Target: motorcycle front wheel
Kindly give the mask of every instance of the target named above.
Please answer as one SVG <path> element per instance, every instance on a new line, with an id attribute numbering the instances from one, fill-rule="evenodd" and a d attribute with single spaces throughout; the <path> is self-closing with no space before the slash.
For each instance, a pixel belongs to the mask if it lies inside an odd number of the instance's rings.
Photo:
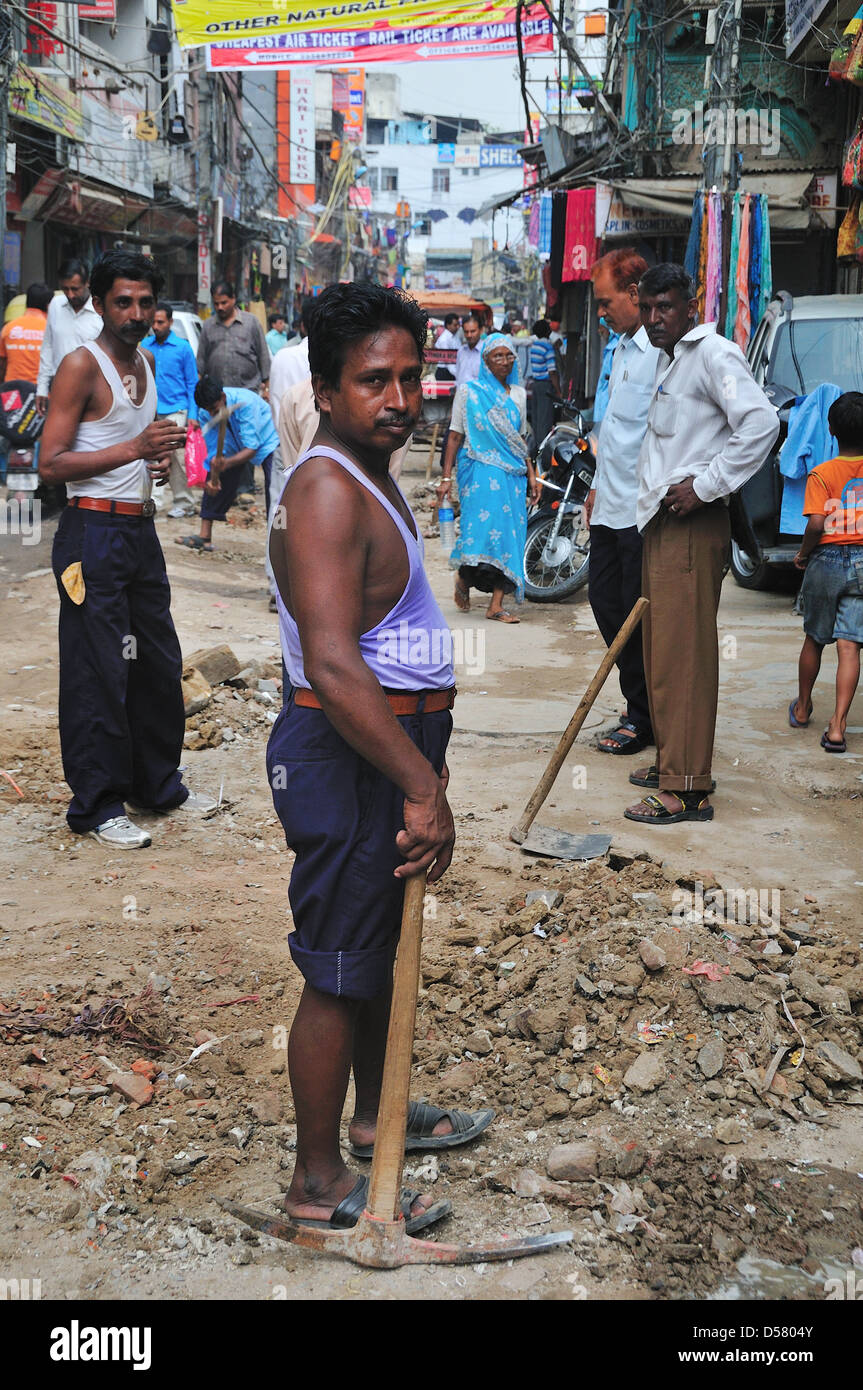
<path id="1" fill-rule="evenodd" d="M 531 602 L 557 602 L 574 593 L 586 583 L 588 576 L 590 536 L 582 506 L 563 516 L 557 537 L 550 544 L 550 537 L 556 519 L 554 514 L 542 513 L 529 520 L 524 555 L 525 595 Z"/>

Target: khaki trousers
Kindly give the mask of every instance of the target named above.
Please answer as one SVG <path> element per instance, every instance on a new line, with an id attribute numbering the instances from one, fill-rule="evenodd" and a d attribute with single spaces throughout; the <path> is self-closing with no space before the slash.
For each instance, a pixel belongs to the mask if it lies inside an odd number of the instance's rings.
<path id="1" fill-rule="evenodd" d="M 705 505 L 681 519 L 662 507 L 643 531 L 643 594 L 650 602 L 643 621 L 644 663 L 652 725 L 656 743 L 660 790 L 675 791 L 709 790 L 718 695 L 718 643 L 716 619 L 723 575 L 728 559 L 730 528 L 728 509 L 722 502 Z"/>
<path id="2" fill-rule="evenodd" d="M 190 509 L 197 509 L 195 501 L 190 491 L 185 466 L 185 448 L 173 451 L 170 457 L 171 461 L 168 481 L 171 488 L 174 506 L 184 506 Z M 157 419 L 168 419 L 180 424 L 185 424 L 185 413 L 176 412 L 165 415 L 157 415 Z"/>

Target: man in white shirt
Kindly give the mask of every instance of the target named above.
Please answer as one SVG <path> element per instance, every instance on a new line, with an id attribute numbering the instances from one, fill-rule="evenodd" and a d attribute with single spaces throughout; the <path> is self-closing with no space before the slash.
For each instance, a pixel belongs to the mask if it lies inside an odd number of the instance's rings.
<path id="1" fill-rule="evenodd" d="M 42 345 L 37 383 L 36 406 L 42 416 L 46 413 L 51 383 L 61 361 L 67 354 L 87 341 L 95 340 L 102 331 L 103 321 L 93 306 L 89 284 L 89 268 L 82 260 L 70 259 L 61 265 L 58 274 L 59 286 L 65 297 L 55 296 L 48 307 L 46 327 Z"/>
<path id="2" fill-rule="evenodd" d="M 471 315 L 463 321 L 463 330 L 465 342 L 458 347 L 455 375 L 456 387 L 477 379 L 482 359 L 480 347 L 481 339 L 481 326 L 478 319 Z"/>
<path id="3" fill-rule="evenodd" d="M 310 297 L 303 300 L 299 324 L 300 342 L 282 348 L 273 355 L 269 381 L 269 400 L 274 422 L 278 430 L 283 397 L 290 387 L 310 377 L 308 350 L 308 334 L 311 317 L 315 303 L 314 298 Z"/>
<path id="4" fill-rule="evenodd" d="M 639 284 L 639 309 L 651 343 L 662 351 L 640 456 L 636 522 L 643 536 L 643 593 L 650 603 L 643 622 L 645 668 L 657 754 L 656 766 L 630 776 L 633 784 L 657 790 L 624 812 L 629 819 L 649 824 L 712 820 L 711 768 L 718 694 L 718 644 L 716 618 L 730 544 L 728 500 L 763 464 L 779 432 L 778 415 L 754 380 L 739 346 L 717 335 L 715 324 L 696 325 L 697 307 L 694 286 L 683 267 L 667 263 L 649 269 Z"/>
<path id="5" fill-rule="evenodd" d="M 651 343 L 641 322 L 638 300 L 638 283 L 649 267 L 633 247 L 623 247 L 600 258 L 591 271 L 596 312 L 620 338 L 611 369 L 608 405 L 600 428 L 595 481 L 586 503 L 590 533 L 589 600 L 602 637 L 610 646 L 642 591 L 642 539 L 635 522 L 638 490 L 638 461 L 660 353 Z M 598 741 L 600 751 L 614 755 L 633 755 L 654 742 L 644 669 L 641 631 L 635 632 L 617 660 L 621 691 L 626 702 L 626 715 Z"/>

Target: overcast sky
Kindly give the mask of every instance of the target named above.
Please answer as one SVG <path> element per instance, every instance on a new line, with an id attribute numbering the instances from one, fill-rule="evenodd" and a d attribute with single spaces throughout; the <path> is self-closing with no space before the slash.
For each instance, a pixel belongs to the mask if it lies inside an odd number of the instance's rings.
<path id="1" fill-rule="evenodd" d="M 478 118 L 499 130 L 522 130 L 525 123 L 524 108 L 519 85 L 517 58 L 477 59 L 448 62 L 376 64 L 370 70 L 389 70 L 401 76 L 401 99 L 403 108 L 428 114 L 459 115 Z M 553 58 L 536 57 L 528 60 L 529 87 L 535 108 L 544 113 L 545 78 L 554 76 L 556 65 Z"/>

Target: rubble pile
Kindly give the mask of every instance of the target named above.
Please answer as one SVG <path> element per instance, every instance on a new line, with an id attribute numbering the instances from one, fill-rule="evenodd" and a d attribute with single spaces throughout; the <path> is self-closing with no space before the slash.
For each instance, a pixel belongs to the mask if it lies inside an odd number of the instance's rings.
<path id="1" fill-rule="evenodd" d="M 513 896 L 499 915 L 454 905 L 451 925 L 442 933 L 427 932 L 415 1053 L 436 1092 L 464 1102 L 494 1104 L 534 1129 L 605 1113 L 652 1124 L 670 1136 L 686 1131 L 734 1145 L 777 1119 L 825 1121 L 834 1103 L 863 1103 L 863 968 L 859 949 L 835 929 L 820 927 L 818 905 L 805 902 L 779 915 L 777 897 L 724 890 L 710 874 L 677 877 L 649 858 L 613 855 L 610 861 L 526 871 L 553 886 Z M 446 902 L 445 879 L 434 888 Z"/>
<path id="2" fill-rule="evenodd" d="M 194 751 L 252 737 L 259 738 L 262 730 L 267 734 L 282 704 L 282 672 L 280 660 L 276 657 L 254 661 L 243 668 L 229 647 L 223 646 L 190 655 L 184 664 L 183 685 L 186 718 L 185 747 Z"/>

